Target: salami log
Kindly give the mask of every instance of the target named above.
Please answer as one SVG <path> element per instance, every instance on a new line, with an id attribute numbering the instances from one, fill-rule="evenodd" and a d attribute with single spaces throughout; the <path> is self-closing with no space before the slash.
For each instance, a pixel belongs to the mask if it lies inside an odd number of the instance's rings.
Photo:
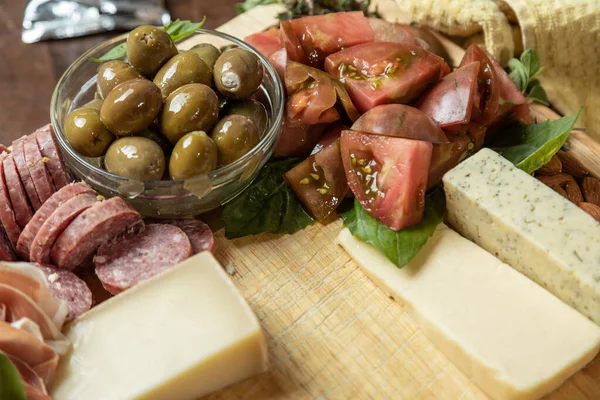
<path id="1" fill-rule="evenodd" d="M 21 229 L 17 223 L 14 210 L 9 195 L 9 190 L 6 184 L 4 170 L 4 159 L 9 157 L 5 152 L 4 154 L 0 154 L 0 220 L 12 245 L 16 246 L 19 237 L 21 232 Z"/>
<path id="2" fill-rule="evenodd" d="M 58 189 L 68 184 L 71 180 L 62 160 L 54 134 L 52 127 L 49 123 L 32 134 L 35 136 L 41 153 L 44 159 L 46 167 L 53 181 L 55 188 Z"/>
<path id="3" fill-rule="evenodd" d="M 17 257 L 12 248 L 11 243 L 6 233 L 4 228 L 0 225 L 0 261 L 17 261 Z"/>
<path id="4" fill-rule="evenodd" d="M 57 239 L 51 251 L 51 256 L 55 264 L 60 268 L 71 270 L 77 267 L 93 255 L 94 251 L 102 244 L 125 232 L 128 228 L 141 221 L 141 216 L 132 207 L 119 197 L 115 197 L 98 203 L 79 214 Z"/>
<path id="5" fill-rule="evenodd" d="M 66 322 L 70 321 L 87 311 L 91 308 L 93 301 L 92 293 L 84 281 L 70 271 L 62 270 L 50 265 L 46 265 L 38 264 L 38 266 L 44 273 L 48 282 L 50 293 L 57 299 L 64 300 L 67 304 L 69 312 Z"/>
<path id="6" fill-rule="evenodd" d="M 66 201 L 55 209 L 42 224 L 31 243 L 29 254 L 30 259 L 34 262 L 47 264 L 51 262 L 51 253 L 53 246 L 58 238 L 73 221 L 80 214 L 94 205 L 98 201 L 97 194 L 86 192 L 77 195 Z M 62 189 L 70 187 L 66 186 Z"/>
<path id="7" fill-rule="evenodd" d="M 194 254 L 204 251 L 208 251 L 213 252 L 214 248 L 214 236 L 209 226 L 202 221 L 195 219 L 177 219 L 173 220 L 159 220 L 157 223 L 173 225 L 181 229 L 188 237 L 191 243 Z"/>
<path id="8" fill-rule="evenodd" d="M 104 244 L 99 248 L 94 260 L 97 275 L 106 290 L 113 294 L 117 294 L 133 286 L 190 257 L 193 253 L 191 244 L 185 233 L 180 229 L 172 225 L 160 224 L 148 224 L 142 231 L 129 233 L 113 241 Z"/>
<path id="9" fill-rule="evenodd" d="M 4 176 L 10 199 L 17 223 L 22 230 L 25 227 L 29 221 L 33 216 L 33 212 L 31 208 L 26 194 L 20 179 L 12 154 L 5 158 L 3 162 Z"/>
<path id="10" fill-rule="evenodd" d="M 12 147 L 13 151 L 11 155 L 12 156 L 18 172 L 20 179 L 29 199 L 30 203 L 34 210 L 40 209 L 41 203 L 35 188 L 26 160 L 25 155 L 24 144 L 27 137 L 23 137 L 13 142 Z"/>
<path id="11" fill-rule="evenodd" d="M 43 205 L 45 201 L 51 197 L 55 190 L 50 174 L 47 170 L 35 137 L 35 135 L 29 135 L 24 141 L 24 148 L 25 158 L 33 184 L 41 204 Z"/>

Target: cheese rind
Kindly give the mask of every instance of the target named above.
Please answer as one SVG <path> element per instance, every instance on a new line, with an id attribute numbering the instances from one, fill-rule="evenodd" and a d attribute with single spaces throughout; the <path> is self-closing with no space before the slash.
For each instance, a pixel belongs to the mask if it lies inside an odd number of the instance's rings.
<path id="1" fill-rule="evenodd" d="M 408 314 L 415 320 L 428 338 L 470 379 L 493 399 L 537 399 L 553 390 L 594 358 L 600 347 L 600 328 L 520 273 L 442 224 L 413 260 L 400 270 L 374 247 L 356 238 L 346 229 L 338 236 L 338 241 L 366 273 L 385 293 L 404 303 Z"/>
<path id="2" fill-rule="evenodd" d="M 210 253 L 203 252 L 105 302 L 78 318 L 67 327 L 66 335 L 73 343 L 73 352 L 62 361 L 51 394 L 55 400 L 179 399 L 196 399 L 206 394 L 265 371 L 267 366 L 267 349 L 263 332 L 257 319 L 230 279 Z"/>
<path id="3" fill-rule="evenodd" d="M 552 293 L 600 325 L 600 224 L 578 207 L 536 179 L 518 169 L 511 163 L 490 149 L 483 149 L 474 156 L 463 162 L 446 174 L 443 179 L 447 202 L 448 220 L 453 227 L 462 234 L 547 289 Z"/>

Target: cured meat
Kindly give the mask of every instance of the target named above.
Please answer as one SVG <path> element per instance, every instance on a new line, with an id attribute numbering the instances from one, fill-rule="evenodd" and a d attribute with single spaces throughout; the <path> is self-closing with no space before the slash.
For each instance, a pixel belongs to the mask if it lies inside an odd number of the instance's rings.
<path id="1" fill-rule="evenodd" d="M 4 166 L 4 160 L 9 156 L 5 153 L 0 155 L 0 221 L 12 245 L 16 246 L 21 230 L 16 220 L 14 210 L 9 195 L 9 190 L 5 181 Z"/>
<path id="2" fill-rule="evenodd" d="M 16 247 L 18 254 L 24 259 L 29 260 L 30 256 L 31 246 L 33 242 L 43 225 L 51 214 L 66 201 L 82 193 L 89 193 L 93 194 L 97 193 L 82 182 L 65 186 L 51 196 L 37 211 L 33 217 L 26 226 L 19 237 Z M 46 261 L 41 261 L 33 260 L 39 262 L 48 262 Z M 44 236 L 43 234 L 40 238 L 41 240 Z"/>
<path id="3" fill-rule="evenodd" d="M 43 205 L 46 200 L 51 197 L 55 190 L 51 177 L 47 170 L 37 143 L 35 136 L 31 135 L 24 139 L 24 146 L 25 158 L 31 177 L 34 186 L 40 202 Z"/>
<path id="4" fill-rule="evenodd" d="M 31 244 L 29 254 L 31 261 L 46 264 L 51 262 L 51 254 L 52 248 L 58 238 L 77 216 L 98 202 L 97 194 L 88 192 L 79 194 L 64 202 L 49 215 L 37 232 Z"/>
<path id="5" fill-rule="evenodd" d="M 55 188 L 58 189 L 68 184 L 71 180 L 62 160 L 58 149 L 58 145 L 54 136 L 53 127 L 49 124 L 39 129 L 33 134 L 36 138 L 40 151 L 46 162 L 46 167 L 52 178 Z"/>
<path id="6" fill-rule="evenodd" d="M 9 239 L 4 228 L 0 224 L 0 261 L 16 261 L 17 259 L 16 255 L 13 250 Z"/>
<path id="7" fill-rule="evenodd" d="M 8 355 L 8 357 L 11 362 L 17 369 L 19 373 L 27 399 L 30 400 L 53 400 L 47 393 L 46 387 L 43 380 L 39 376 L 38 374 L 23 361 L 15 357 Z"/>
<path id="8" fill-rule="evenodd" d="M 212 231 L 208 225 L 202 221 L 195 219 L 177 219 L 173 220 L 163 220 L 157 221 L 158 223 L 172 225 L 181 229 L 186 235 L 190 241 L 194 254 L 204 251 L 208 251 L 213 252 L 214 248 L 214 237 Z"/>
<path id="9" fill-rule="evenodd" d="M 119 197 L 115 197 L 98 203 L 79 214 L 57 239 L 51 251 L 51 256 L 56 266 L 60 268 L 71 270 L 77 267 L 90 257 L 100 245 L 125 232 L 128 228 L 141 221 L 141 216 L 129 204 Z"/>
<path id="10" fill-rule="evenodd" d="M 113 294 L 117 294 L 171 267 L 193 255 L 192 245 L 184 232 L 176 226 L 163 224 L 149 224 L 140 232 L 129 233 L 118 239 L 104 244 L 99 248 L 94 260 L 96 267 L 96 273 L 106 290 Z"/>
<path id="11" fill-rule="evenodd" d="M 17 168 L 18 174 L 32 206 L 35 211 L 41 206 L 41 202 L 36 191 L 26 160 L 25 155 L 24 145 L 26 137 L 13 141 L 13 152 L 11 155 Z"/>
<path id="12" fill-rule="evenodd" d="M 39 265 L 39 267 L 45 275 L 49 286 L 50 291 L 55 298 L 65 301 L 68 307 L 69 313 L 66 322 L 71 321 L 91 308 L 93 301 L 92 293 L 84 281 L 70 271 L 62 270 L 50 265 Z"/>
<path id="13" fill-rule="evenodd" d="M 10 153 L 10 151 L 4 144 L 0 144 L 0 154 L 3 153 Z"/>
<path id="14" fill-rule="evenodd" d="M 14 211 L 16 221 L 21 229 L 25 227 L 29 221 L 33 216 L 33 212 L 19 176 L 12 155 L 5 158 L 3 162 L 4 176 L 12 207 Z"/>

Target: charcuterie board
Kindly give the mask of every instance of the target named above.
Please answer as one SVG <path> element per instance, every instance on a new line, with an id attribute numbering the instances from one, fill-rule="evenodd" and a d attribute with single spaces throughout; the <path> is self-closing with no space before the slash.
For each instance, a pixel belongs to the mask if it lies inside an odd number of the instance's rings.
<path id="1" fill-rule="evenodd" d="M 406 313 L 403 305 L 387 297 L 367 278 L 348 254 L 334 242 L 342 227 L 341 221 L 337 220 L 327 225 L 316 224 L 292 235 L 277 235 L 265 234 L 233 240 L 226 239 L 222 229 L 216 233 L 217 258 L 233 276 L 234 281 L 259 318 L 268 338 L 271 367 L 269 372 L 212 395 L 210 399 L 389 399 L 484 399 L 488 398 L 435 348 Z M 547 398 L 553 399 L 600 399 L 600 359 L 596 358 L 592 363 L 569 380 Z M 222 26 L 219 30 L 240 37 L 262 30 L 275 23 L 280 6 L 272 5 L 255 8 Z M 600 145 L 577 129 L 572 132 L 569 142 L 571 150 L 596 178 L 600 175 Z M 388 21 L 402 19 L 392 1 L 379 1 L 379 10 Z M 547 107 L 532 106 L 532 117 L 538 120 L 555 119 L 559 116 Z M 447 39 L 441 38 L 451 58 L 458 64 L 464 51 Z"/>

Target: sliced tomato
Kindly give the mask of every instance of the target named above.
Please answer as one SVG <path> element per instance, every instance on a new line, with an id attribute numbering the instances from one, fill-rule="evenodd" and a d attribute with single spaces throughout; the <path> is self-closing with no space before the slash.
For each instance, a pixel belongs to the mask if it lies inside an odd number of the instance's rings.
<path id="1" fill-rule="evenodd" d="M 426 141 L 434 143 L 447 143 L 448 139 L 445 134 L 435 123 L 431 118 L 421 111 L 413 107 L 399 104 L 388 104 L 375 107 L 365 113 L 352 125 L 351 129 L 369 133 L 386 135 Z"/>
<path id="2" fill-rule="evenodd" d="M 433 145 L 429 142 L 371 134 L 349 130 L 342 131 L 340 142 L 343 164 L 350 188 L 365 210 L 372 216 L 391 229 L 398 230 L 417 224 L 422 220 L 424 208 L 424 196 L 427 183 L 427 173 L 430 165 Z"/>
<path id="3" fill-rule="evenodd" d="M 285 72 L 287 65 L 287 52 L 285 48 L 281 48 L 270 55 L 268 59 L 269 61 L 274 67 L 278 74 L 282 82 L 285 82 Z"/>
<path id="4" fill-rule="evenodd" d="M 344 88 L 330 76 L 324 72 L 297 62 L 289 61 L 286 68 L 285 79 L 286 88 L 289 96 L 286 107 L 288 120 L 291 126 L 299 126 L 333 122 L 341 118 L 335 107 L 339 99 L 347 114 L 353 121 L 358 118 L 358 113 Z"/>
<path id="5" fill-rule="evenodd" d="M 529 112 L 529 107 L 526 99 L 519 89 L 516 86 L 504 69 L 497 62 L 491 55 L 490 58 L 497 79 L 500 92 L 501 106 L 501 114 L 496 118 L 496 122 L 509 122 L 514 120 L 518 120 L 526 116 Z M 508 121 L 502 121 L 502 119 L 506 119 Z"/>
<path id="6" fill-rule="evenodd" d="M 467 124 L 470 120 L 477 88 L 477 79 L 479 71 L 479 62 L 473 62 L 459 68 L 446 76 L 422 96 L 416 106 L 419 109 L 434 120 L 440 127 L 445 127 L 460 124 Z"/>
<path id="7" fill-rule="evenodd" d="M 348 129 L 345 125 L 338 121 L 338 122 L 329 125 L 326 130 L 324 135 L 317 143 L 311 152 L 311 156 L 319 152 L 333 143 L 339 139 L 342 131 Z"/>
<path id="8" fill-rule="evenodd" d="M 368 18 L 369 24 L 373 30 L 374 34 L 374 42 L 390 42 L 399 43 L 421 47 L 429 51 L 429 46 L 427 42 L 417 37 L 410 33 L 405 29 L 405 25 L 389 22 L 379 18 Z"/>
<path id="9" fill-rule="evenodd" d="M 278 158 L 293 157 L 307 157 L 315 146 L 325 133 L 329 124 L 321 124 L 297 126 L 292 126 L 287 118 L 284 118 L 281 134 L 274 152 L 273 156 Z"/>
<path id="10" fill-rule="evenodd" d="M 244 41 L 252 46 L 268 58 L 275 52 L 283 47 L 280 38 L 281 33 L 278 28 L 273 27 L 268 30 L 263 32 L 256 33 L 245 37 Z"/>
<path id="11" fill-rule="evenodd" d="M 341 81 L 359 111 L 363 113 L 380 104 L 399 103 L 406 104 L 413 101 L 439 79 L 444 63 L 443 59 L 427 51 L 420 47 L 396 43 L 380 42 L 362 44 L 345 49 L 329 56 L 325 62 L 325 68 L 328 73 Z"/>
<path id="12" fill-rule="evenodd" d="M 299 39 L 296 35 L 294 28 L 291 21 L 282 21 L 280 25 L 281 37 L 281 42 L 284 48 L 286 49 L 288 58 L 289 60 L 299 62 L 304 64 L 308 64 L 308 58 L 303 49 Z"/>
<path id="13" fill-rule="evenodd" d="M 332 215 L 341 202 L 345 197 L 349 190 L 340 153 L 339 139 L 317 153 L 309 157 L 284 175 L 284 179 L 311 214 L 318 220 L 323 220 Z"/>

